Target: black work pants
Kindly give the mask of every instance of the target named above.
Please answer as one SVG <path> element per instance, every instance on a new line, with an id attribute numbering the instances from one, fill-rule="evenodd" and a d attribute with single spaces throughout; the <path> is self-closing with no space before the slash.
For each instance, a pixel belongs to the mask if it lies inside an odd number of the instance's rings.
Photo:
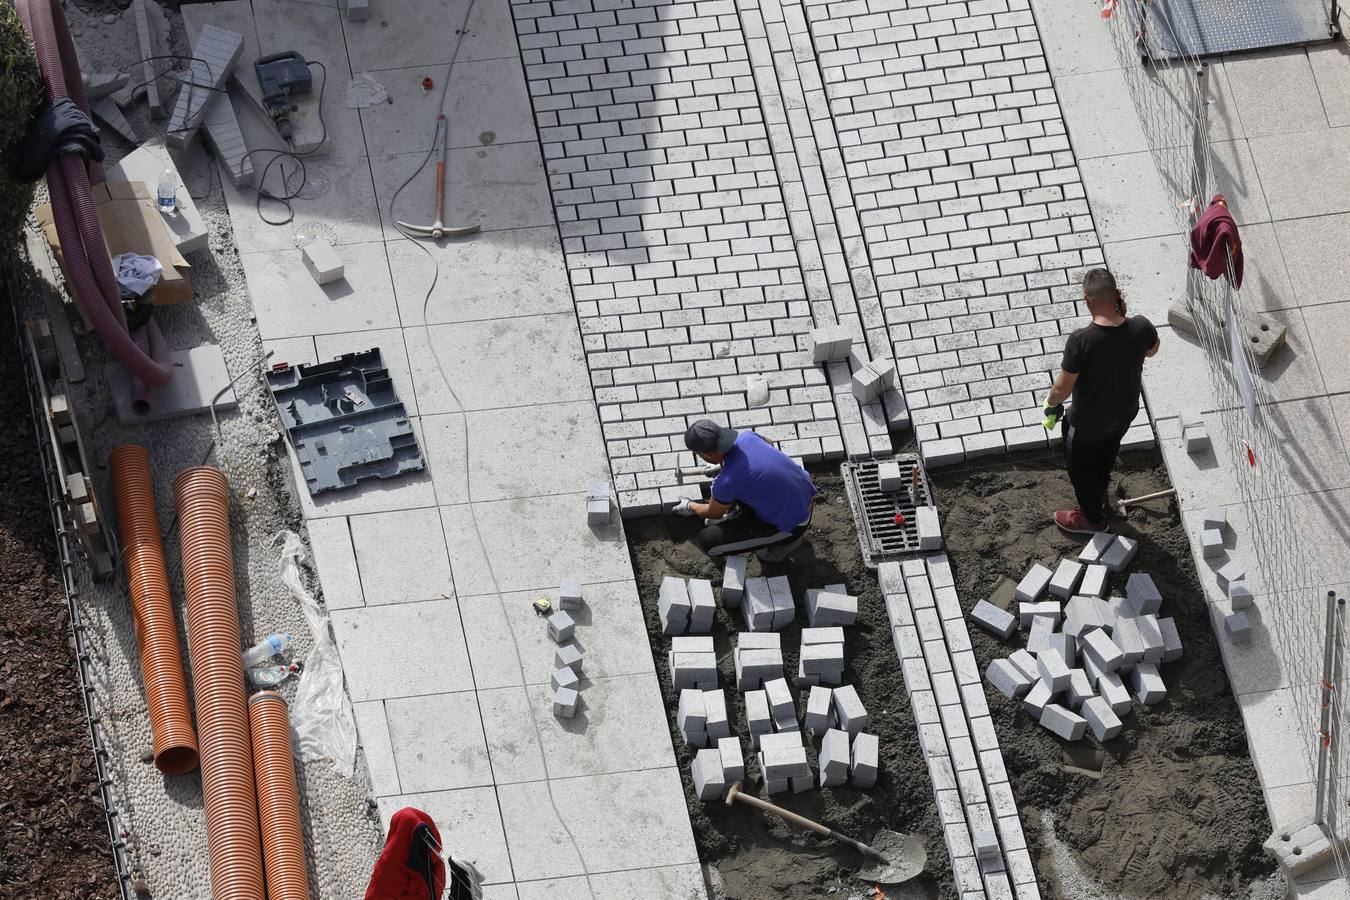
<path id="1" fill-rule="evenodd" d="M 708 525 L 701 529 L 695 539 L 698 546 L 711 557 L 762 550 L 796 540 L 809 528 L 810 520 L 790 531 L 783 531 L 759 518 L 750 507 L 740 504 L 739 514 L 729 520 Z"/>
<path id="2" fill-rule="evenodd" d="M 1063 448 L 1066 468 L 1075 491 L 1077 503 L 1086 518 L 1093 522 L 1101 522 L 1104 518 L 1103 501 L 1107 493 L 1111 474 L 1127 429 L 1119 429 L 1087 433 L 1082 432 L 1069 421 L 1064 421 Z"/>

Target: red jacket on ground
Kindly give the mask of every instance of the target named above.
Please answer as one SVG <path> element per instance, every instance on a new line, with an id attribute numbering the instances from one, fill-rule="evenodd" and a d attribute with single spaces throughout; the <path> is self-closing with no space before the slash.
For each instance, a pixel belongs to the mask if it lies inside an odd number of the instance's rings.
<path id="1" fill-rule="evenodd" d="M 1202 270 L 1210 279 L 1216 279 L 1227 272 L 1226 257 L 1231 257 L 1233 273 L 1232 283 L 1234 288 L 1240 288 L 1243 275 L 1243 256 L 1238 228 L 1227 208 L 1224 195 L 1215 195 L 1209 206 L 1192 227 L 1190 261 L 1192 267 Z"/>
<path id="2" fill-rule="evenodd" d="M 418 828 L 424 826 L 434 840 L 436 849 L 440 847 L 440 835 L 431 817 L 418 809 L 407 807 L 393 813 L 385 846 L 374 868 L 363 900 L 440 900 L 445 884 L 445 869 L 439 855 L 418 833 Z M 428 877 L 432 878 L 433 890 L 428 891 Z"/>

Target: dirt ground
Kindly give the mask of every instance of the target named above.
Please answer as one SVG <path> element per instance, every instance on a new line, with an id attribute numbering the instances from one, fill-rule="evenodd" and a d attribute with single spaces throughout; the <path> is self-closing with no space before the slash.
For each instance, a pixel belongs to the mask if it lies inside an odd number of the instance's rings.
<path id="1" fill-rule="evenodd" d="M 1036 826 L 1047 811 L 1059 838 L 1073 850 L 1083 871 L 1100 881 L 1106 896 L 1160 898 L 1245 896 L 1253 882 L 1270 875 L 1275 867 L 1260 849 L 1270 826 L 1237 706 L 1229 687 L 1175 503 L 1164 500 L 1150 503 L 1114 520 L 1112 529 L 1140 540 L 1140 550 L 1130 570 L 1151 574 L 1164 598 L 1161 613 L 1174 617 L 1185 649 L 1181 660 L 1161 667 L 1169 698 L 1151 709 L 1136 703 L 1120 737 L 1105 743 L 1105 763 L 1100 780 L 1063 771 L 1064 744 L 1029 718 L 1015 702 L 987 689 L 1009 773 L 1047 897 L 1073 898 L 1072 886 L 1054 884 L 1044 857 L 1045 843 Z M 1049 517 L 1055 508 L 1071 505 L 1071 489 L 1056 454 L 945 470 L 929 473 L 963 608 L 989 595 L 1002 575 L 1018 580 L 1035 561 L 1053 568 L 1060 558 L 1076 553 L 1085 541 L 1060 534 Z M 1157 452 L 1126 453 L 1116 473 L 1131 497 L 1170 487 Z M 981 667 L 1025 644 L 1021 632 L 1006 643 L 974 626 L 971 639 Z M 1124 577 L 1112 579 L 1111 593 L 1122 594 Z"/>
<path id="2" fill-rule="evenodd" d="M 855 685 L 869 713 L 870 731 L 879 735 L 882 772 L 873 790 L 825 789 L 774 795 L 773 801 L 866 842 L 878 827 L 923 835 L 929 859 L 925 876 L 909 885 L 885 889 L 886 898 L 955 897 L 931 789 L 875 574 L 863 565 L 850 511 L 837 470 L 811 470 L 822 495 L 817 507 L 810 539 L 787 565 L 764 566 L 764 575 L 788 574 L 797 598 L 808 588 L 843 582 L 859 599 L 859 622 L 845 631 L 848 665 L 844 681 Z M 871 887 L 849 876 L 860 864 L 859 854 L 748 808 L 703 803 L 694 796 L 688 772 L 693 752 L 683 744 L 675 722 L 676 695 L 671 690 L 666 658 L 671 640 L 662 634 L 655 604 L 663 575 L 707 578 L 720 585 L 721 571 L 690 543 L 699 522 L 670 516 L 636 520 L 626 525 L 657 671 L 667 703 L 669 721 L 700 856 L 719 873 L 726 897 L 738 900 L 803 900 L 807 898 L 868 896 Z M 760 787 L 745 735 L 743 696 L 734 688 L 733 637 L 744 625 L 719 607 L 714 633 L 719 665 L 719 684 L 727 693 L 729 714 L 747 755 L 747 777 Z M 797 670 L 800 622 L 781 632 L 785 669 L 790 675 Z M 808 741 L 808 754 L 814 771 L 819 741 Z M 751 561 L 750 575 L 759 574 L 760 563 Z M 799 697 L 798 718 L 803 715 L 804 697 Z"/>
<path id="3" fill-rule="evenodd" d="M 55 543 L 12 315 L 6 300 L 0 305 L 0 381 L 8 388 L 0 393 L 0 456 L 5 462 L 0 502 L 0 823 L 0 898 L 111 898 L 119 896 L 86 726 L 70 632 L 68 609 L 60 578 Z"/>

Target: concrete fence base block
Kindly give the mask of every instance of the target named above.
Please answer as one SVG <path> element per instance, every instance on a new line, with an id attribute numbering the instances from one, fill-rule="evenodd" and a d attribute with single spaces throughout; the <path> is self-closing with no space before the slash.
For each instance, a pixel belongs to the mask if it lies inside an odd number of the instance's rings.
<path id="1" fill-rule="evenodd" d="M 1339 851 L 1350 845 L 1350 839 L 1333 840 L 1323 825 L 1309 822 L 1276 831 L 1263 844 L 1265 851 L 1283 867 L 1288 877 L 1292 879 L 1312 870 L 1333 859 Z"/>

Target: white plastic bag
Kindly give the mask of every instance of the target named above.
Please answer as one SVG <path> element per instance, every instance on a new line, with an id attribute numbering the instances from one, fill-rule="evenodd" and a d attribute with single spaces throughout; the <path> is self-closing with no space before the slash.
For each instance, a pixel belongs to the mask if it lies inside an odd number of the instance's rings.
<path id="1" fill-rule="evenodd" d="M 348 107 L 354 109 L 368 108 L 388 102 L 389 96 L 384 86 L 373 79 L 369 72 L 361 72 L 353 77 L 347 86 L 346 99 Z"/>
<path id="2" fill-rule="evenodd" d="M 282 580 L 300 605 L 314 639 L 314 645 L 306 659 L 291 709 L 291 722 L 296 747 L 303 761 L 330 759 L 343 776 L 350 778 L 354 771 L 357 741 L 352 706 L 344 688 L 342 666 L 327 616 L 304 585 L 299 565 L 306 559 L 303 543 L 295 533 L 284 529 L 273 540 L 284 540 L 281 561 Z"/>

